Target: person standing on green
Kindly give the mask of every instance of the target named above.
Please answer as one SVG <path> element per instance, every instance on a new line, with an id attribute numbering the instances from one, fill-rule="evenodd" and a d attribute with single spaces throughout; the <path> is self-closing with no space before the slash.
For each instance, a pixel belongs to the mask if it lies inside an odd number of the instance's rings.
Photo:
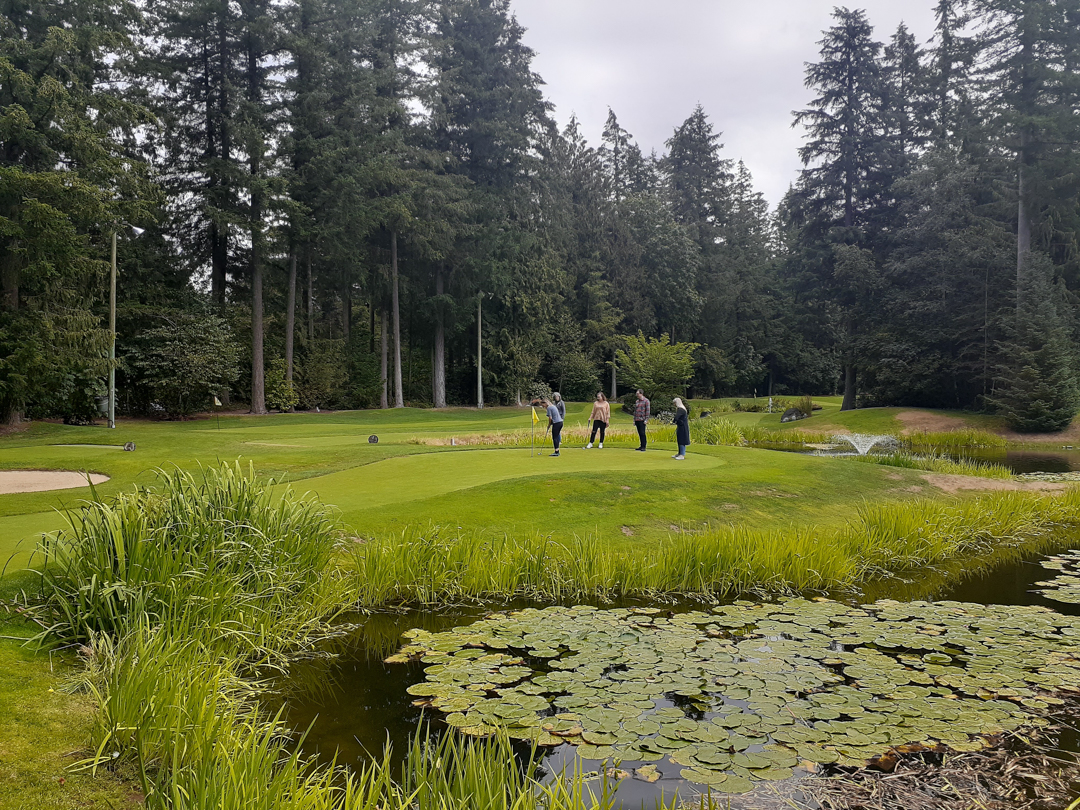
<path id="1" fill-rule="evenodd" d="M 678 447 L 678 453 L 673 458 L 676 460 L 684 460 L 687 446 L 690 444 L 690 434 L 688 416 L 688 410 L 683 402 L 680 398 L 676 397 L 673 402 L 676 408 L 674 419 L 674 424 L 676 428 L 676 440 Z"/>
<path id="2" fill-rule="evenodd" d="M 561 435 L 561 430 L 563 426 L 563 417 L 558 408 L 550 400 L 545 400 L 546 406 L 546 412 L 549 422 L 549 426 L 551 433 L 554 452 L 549 456 L 556 457 L 560 457 Z"/>
<path id="3" fill-rule="evenodd" d="M 594 405 L 590 417 L 592 424 L 592 430 L 590 438 L 586 448 L 592 448 L 598 431 L 600 436 L 599 448 L 602 449 L 605 436 L 606 429 L 610 421 L 610 407 L 605 396 L 601 391 L 596 394 Z"/>
<path id="4" fill-rule="evenodd" d="M 634 408 L 634 423 L 638 433 L 640 442 L 640 446 L 635 450 L 643 452 L 646 451 L 647 440 L 646 437 L 646 430 L 647 422 L 651 415 L 651 402 L 645 397 L 642 389 L 637 389 L 636 394 L 637 399 Z"/>
<path id="5" fill-rule="evenodd" d="M 553 401 L 555 405 L 559 411 L 561 417 L 565 420 L 565 404 L 559 392 L 553 392 Z"/>

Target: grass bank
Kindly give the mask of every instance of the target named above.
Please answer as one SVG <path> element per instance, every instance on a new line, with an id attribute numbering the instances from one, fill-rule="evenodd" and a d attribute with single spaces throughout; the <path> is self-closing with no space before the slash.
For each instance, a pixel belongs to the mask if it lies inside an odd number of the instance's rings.
<path id="1" fill-rule="evenodd" d="M 178 810 L 221 807 L 397 810 L 462 806 L 479 796 L 483 807 L 570 810 L 611 806 L 609 784 L 577 772 L 539 785 L 533 761 L 521 765 L 506 741 L 414 740 L 402 772 L 392 771 L 387 757 L 355 772 L 319 766 L 295 752 L 288 728 L 259 708 L 267 667 L 283 670 L 333 630 L 330 621 L 337 611 L 356 606 L 530 597 L 544 600 L 676 595 L 713 596 L 740 591 L 836 588 L 1077 526 L 1080 489 L 1056 498 L 1014 492 L 949 505 L 938 502 L 867 506 L 843 529 L 754 532 L 727 528 L 675 538 L 650 555 L 620 552 L 585 538 L 567 546 L 540 538 L 518 541 L 421 532 L 390 542 L 358 542 L 342 532 L 333 512 L 314 500 L 287 495 L 236 465 L 208 469 L 199 478 L 174 470 L 156 485 L 91 505 L 48 543 L 48 563 L 42 573 L 43 601 L 32 605 L 48 640 L 84 645 L 82 682 L 94 705 L 91 752 L 84 763 L 99 774 L 132 773 L 148 808 Z M 352 565 L 339 565 L 342 542 Z"/>
<path id="2" fill-rule="evenodd" d="M 523 538 L 413 529 L 393 538 L 355 543 L 351 549 L 353 586 L 358 603 L 364 607 L 396 603 L 427 605 L 466 600 L 500 600 L 520 597 L 544 601 L 601 600 L 622 597 L 662 598 L 674 596 L 709 599 L 743 593 L 770 594 L 813 591 L 828 592 L 851 589 L 868 580 L 879 579 L 948 560 L 986 553 L 997 545 L 1033 541 L 1054 533 L 1080 530 L 1080 487 L 1057 497 L 1013 492 L 982 496 L 952 504 L 926 500 L 905 503 L 864 505 L 850 522 L 840 527 L 761 530 L 726 526 L 671 537 L 647 555 L 613 548 L 588 536 L 563 544 L 538 535 Z"/>

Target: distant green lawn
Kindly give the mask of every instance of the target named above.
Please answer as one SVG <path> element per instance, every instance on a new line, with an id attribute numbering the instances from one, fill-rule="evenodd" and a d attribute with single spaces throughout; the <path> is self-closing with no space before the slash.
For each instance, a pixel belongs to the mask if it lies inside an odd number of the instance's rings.
<path id="1" fill-rule="evenodd" d="M 865 499 L 907 498 L 922 482 L 918 473 L 763 450 L 693 446 L 686 462 L 672 461 L 672 445 L 658 445 L 643 455 L 615 445 L 601 450 L 566 446 L 561 458 L 537 457 L 525 448 L 478 449 L 426 446 L 410 440 L 530 428 L 531 416 L 528 408 L 361 411 L 317 414 L 237 415 L 175 423 L 121 420 L 116 430 L 35 422 L 28 430 L 0 439 L 0 469 L 56 469 L 101 472 L 112 478 L 95 489 L 99 497 L 154 481 L 154 469 L 176 466 L 191 470 L 221 461 L 250 463 L 258 473 L 276 477 L 337 507 L 350 528 L 362 536 L 396 532 L 411 524 L 559 536 L 593 533 L 614 544 L 653 542 L 680 528 L 734 522 L 762 526 L 843 522 Z M 39 534 L 63 526 L 62 512 L 91 496 L 89 487 L 45 493 L 0 495 L 0 564 L 17 554 L 10 567 L 24 566 Z M 902 409 L 870 409 L 839 414 L 839 399 L 833 398 L 811 419 L 794 424 L 809 430 L 897 431 L 903 427 L 894 417 Z M 779 427 L 780 414 L 738 413 L 724 415 L 740 424 Z M 586 402 L 568 406 L 567 424 L 585 425 L 590 408 Z M 612 424 L 629 428 L 631 417 L 616 410 Z M 137 443 L 135 453 L 119 449 L 127 440 Z"/>

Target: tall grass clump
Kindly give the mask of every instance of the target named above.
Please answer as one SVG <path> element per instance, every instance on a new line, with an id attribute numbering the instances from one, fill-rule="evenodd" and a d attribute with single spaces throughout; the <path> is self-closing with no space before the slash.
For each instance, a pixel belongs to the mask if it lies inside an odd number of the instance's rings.
<path id="1" fill-rule="evenodd" d="M 694 420 L 690 424 L 691 438 L 694 443 L 724 446 L 742 446 L 745 442 L 743 431 L 732 420 L 720 417 L 710 417 L 705 419 Z"/>
<path id="2" fill-rule="evenodd" d="M 796 428 L 786 429 L 771 429 L 757 424 L 743 429 L 746 441 L 750 444 L 777 444 L 796 445 L 816 443 L 830 443 L 835 433 Z"/>
<path id="3" fill-rule="evenodd" d="M 795 527 L 768 531 L 726 525 L 673 536 L 652 551 L 614 549 L 593 537 L 574 537 L 563 542 L 540 536 L 517 538 L 445 533 L 435 527 L 409 530 L 398 536 L 355 543 L 350 567 L 356 601 L 361 606 L 416 605 L 523 598 L 550 601 L 609 600 L 621 597 L 687 597 L 707 599 L 741 593 L 774 594 L 851 589 L 862 581 L 942 561 L 1045 538 L 1053 534 L 1080 529 L 1080 487 L 1059 496 L 1018 492 L 996 493 L 956 503 L 917 501 L 864 506 L 848 524 L 838 528 Z"/>
<path id="4" fill-rule="evenodd" d="M 887 466 L 929 471 L 943 474 L 962 475 L 1002 480 L 1012 479 L 1012 471 L 1003 465 L 962 459 L 958 460 L 936 455 L 923 456 L 905 452 L 861 455 L 844 457 L 848 460 Z"/>
<path id="5" fill-rule="evenodd" d="M 897 437 L 904 447 L 921 450 L 932 450 L 938 453 L 952 453 L 969 449 L 1006 447 L 1007 443 L 1001 436 L 985 431 L 973 429 L 965 429 L 953 431 L 938 432 L 918 431 Z"/>
<path id="6" fill-rule="evenodd" d="M 859 578 L 872 578 L 966 556 L 984 554 L 1001 547 L 1014 546 L 1077 530 L 1080 526 L 1080 488 L 1072 487 L 1057 496 L 1018 492 L 1002 492 L 944 505 L 934 501 L 864 505 L 855 520 L 844 530 L 841 538 L 851 555 L 859 559 Z"/>
<path id="7" fill-rule="evenodd" d="M 215 627 L 219 633 L 242 635 L 247 646 L 266 647 L 272 637 L 303 638 L 313 623 L 338 600 L 333 577 L 326 576 L 340 532 L 330 510 L 316 501 L 274 491 L 274 481 L 260 479 L 236 465 L 225 465 L 193 474 L 179 470 L 159 472 L 157 485 L 118 495 L 110 501 L 93 501 L 68 518 L 68 528 L 45 537 L 43 577 L 45 618 L 55 636 L 84 642 L 94 634 L 122 635 L 133 625 L 166 626 L 179 635 Z"/>

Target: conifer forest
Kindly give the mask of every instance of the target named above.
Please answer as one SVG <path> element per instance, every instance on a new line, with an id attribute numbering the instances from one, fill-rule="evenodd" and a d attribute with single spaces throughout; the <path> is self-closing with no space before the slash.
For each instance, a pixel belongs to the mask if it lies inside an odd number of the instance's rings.
<path id="1" fill-rule="evenodd" d="M 509 0 L 0 0 L 0 422 L 49 417 L 79 423 L 95 418 L 113 366 L 120 414 L 181 417 L 215 402 L 252 411 L 521 403 L 546 385 L 572 400 L 628 394 L 634 384 L 617 360 L 629 345 L 680 345 L 693 356 L 691 398 L 843 393 L 845 408 L 897 405 L 994 411 L 1020 431 L 1061 430 L 1080 409 L 1080 0 L 936 0 L 934 35 L 920 42 L 904 27 L 884 32 L 860 9 L 837 7 L 805 72 L 805 103 L 790 119 L 803 133 L 800 171 L 782 200 L 765 201 L 744 163 L 723 148 L 724 122 L 738 111 L 697 107 L 672 125 L 664 151 L 645 153 L 611 109 L 599 143 L 587 143 L 576 121 L 558 126 Z M 117 266 L 115 362 L 110 360 L 110 274 Z"/>

